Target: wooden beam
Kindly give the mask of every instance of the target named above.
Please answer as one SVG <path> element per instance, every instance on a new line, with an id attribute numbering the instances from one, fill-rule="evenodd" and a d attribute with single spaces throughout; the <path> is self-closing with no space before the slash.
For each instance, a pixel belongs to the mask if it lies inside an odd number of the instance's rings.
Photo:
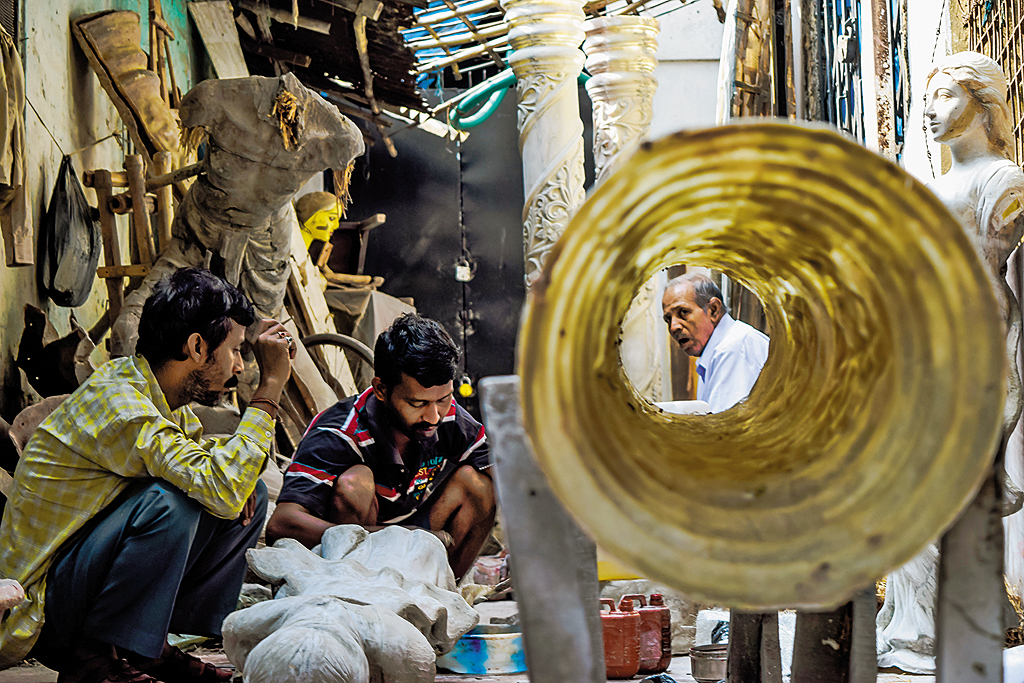
<path id="1" fill-rule="evenodd" d="M 245 45 L 245 49 L 256 54 L 270 59 L 288 63 L 304 68 L 310 66 L 312 61 L 311 57 L 295 52 L 287 50 L 263 43 L 259 43 L 254 46 Z"/>
<path id="2" fill-rule="evenodd" d="M 108 266 L 102 266 L 97 269 L 97 276 L 102 279 L 106 279 L 130 277 L 144 277 L 150 273 L 151 266 L 147 264 L 127 264 L 129 265 Z"/>
<path id="3" fill-rule="evenodd" d="M 373 74 L 368 55 L 368 40 L 366 32 L 366 25 L 367 17 L 357 15 L 353 21 L 353 27 L 356 47 L 364 79 L 364 91 L 369 102 L 371 110 L 375 115 L 381 114 L 381 109 L 374 96 L 373 89 Z"/>
<path id="4" fill-rule="evenodd" d="M 132 220 L 141 263 L 146 264 L 151 264 L 155 261 L 151 227 L 146 198 L 145 175 L 145 166 L 141 155 L 127 155 L 124 164 L 125 170 L 128 176 L 129 188 L 132 198 Z"/>
<path id="5" fill-rule="evenodd" d="M 172 187 L 169 182 L 156 190 L 156 214 L 158 242 L 158 253 L 164 252 L 169 245 L 172 237 L 171 229 L 173 213 L 173 192 Z M 171 158 L 169 154 L 159 151 L 154 157 L 154 171 L 158 177 L 166 175 L 170 170 Z M 149 185 L 149 180 L 147 180 L 147 190 Z"/>
<path id="6" fill-rule="evenodd" d="M 330 22 L 308 17 L 298 16 L 295 22 L 292 12 L 258 4 L 249 0 L 235 0 L 235 5 L 259 15 L 265 16 L 279 23 L 295 26 L 325 35 L 330 35 L 332 26 Z"/>
<path id="7" fill-rule="evenodd" d="M 102 170 L 93 171 L 91 186 L 96 190 L 103 246 L 104 260 L 106 267 L 115 267 L 120 266 L 120 249 L 115 215 L 110 210 L 109 205 L 112 193 L 111 176 L 110 171 Z M 122 280 L 116 279 L 106 279 L 108 294 L 108 316 L 111 321 L 116 320 L 123 306 L 124 298 L 124 284 Z"/>
<path id="8" fill-rule="evenodd" d="M 150 177 L 146 181 L 146 187 L 147 191 L 153 192 L 163 187 L 175 184 L 184 180 L 200 175 L 205 169 L 205 161 L 201 161 L 178 169 Z"/>
<path id="9" fill-rule="evenodd" d="M 110 196 L 109 205 L 110 211 L 118 215 L 122 215 L 129 214 L 133 208 L 134 202 L 130 192 L 126 192 Z M 156 200 L 150 195 L 145 195 L 144 204 L 148 213 L 152 213 L 156 211 Z"/>
<path id="10" fill-rule="evenodd" d="M 851 635 L 853 627 L 853 603 L 848 603 L 834 610 L 821 612 L 801 611 L 797 613 L 791 676 L 791 683 L 818 683 L 825 680 L 831 683 L 847 683 L 850 679 Z"/>
<path id="11" fill-rule="evenodd" d="M 347 10 L 358 16 L 365 16 L 369 19 L 375 21 L 379 18 L 383 8 L 383 3 L 378 0 L 320 0 L 327 4 Z M 423 7 L 427 7 L 424 3 Z"/>

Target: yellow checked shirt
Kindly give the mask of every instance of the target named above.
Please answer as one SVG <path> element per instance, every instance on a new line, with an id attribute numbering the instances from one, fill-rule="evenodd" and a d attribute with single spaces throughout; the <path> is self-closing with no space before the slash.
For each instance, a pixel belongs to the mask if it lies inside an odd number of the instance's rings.
<path id="1" fill-rule="evenodd" d="M 43 622 L 47 570 L 61 545 L 120 494 L 136 478 L 158 478 L 169 482 L 200 503 L 213 515 L 227 520 L 236 517 L 253 491 L 269 453 L 274 423 L 265 411 L 249 408 L 233 436 L 202 441 L 202 426 L 188 406 L 172 411 L 147 361 L 140 357 L 114 359 L 101 367 L 42 423 L 29 442 L 17 466 L 13 489 L 0 524 L 0 577 L 17 579 L 25 588 L 27 599 L 0 623 L 0 670 L 22 661 L 33 646 Z"/>

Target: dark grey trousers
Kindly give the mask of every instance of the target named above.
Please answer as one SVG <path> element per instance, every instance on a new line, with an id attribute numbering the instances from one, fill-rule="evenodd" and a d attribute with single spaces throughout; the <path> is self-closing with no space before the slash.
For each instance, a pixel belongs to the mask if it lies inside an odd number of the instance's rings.
<path id="1" fill-rule="evenodd" d="M 161 654 L 168 632 L 220 637 L 222 620 L 235 609 L 246 565 L 245 551 L 255 546 L 267 511 L 267 492 L 262 480 L 257 485 L 257 511 L 251 523 L 244 527 L 235 520 L 219 520 L 177 488 L 161 480 L 143 480 L 131 486 L 60 549 L 47 574 L 43 630 L 30 656 L 57 670 L 83 639 L 96 640 L 153 659 Z"/>

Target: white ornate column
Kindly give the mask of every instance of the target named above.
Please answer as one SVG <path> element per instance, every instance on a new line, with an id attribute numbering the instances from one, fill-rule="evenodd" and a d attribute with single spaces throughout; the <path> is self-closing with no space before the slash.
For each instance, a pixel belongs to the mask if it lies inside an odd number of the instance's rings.
<path id="1" fill-rule="evenodd" d="M 584 24 L 586 38 L 583 44 L 586 70 L 592 75 L 586 86 L 593 105 L 595 171 L 598 185 L 613 171 L 617 164 L 629 157 L 649 131 L 653 114 L 653 99 L 658 80 L 654 77 L 659 26 L 655 18 L 636 16 L 609 16 L 587 20 Z"/>
<path id="2" fill-rule="evenodd" d="M 580 118 L 577 79 L 582 70 L 584 56 L 579 47 L 584 38 L 582 0 L 503 0 L 501 4 L 509 27 L 509 43 L 514 50 L 508 60 L 517 78 L 519 142 L 524 172 L 525 203 L 523 212 L 525 248 L 525 279 L 528 287 L 537 279 L 551 247 L 562 233 L 571 216 L 584 199 L 583 126 Z"/>
<path id="3" fill-rule="evenodd" d="M 583 45 L 586 69 L 592 76 L 585 86 L 592 101 L 596 186 L 612 173 L 621 162 L 629 158 L 649 132 L 653 113 L 653 99 L 658 82 L 654 76 L 659 25 L 655 18 L 636 16 L 610 16 L 590 19 L 583 24 L 586 37 Z M 671 400 L 671 392 L 663 385 L 669 374 L 666 364 L 667 329 L 662 319 L 661 296 L 665 278 L 661 273 L 643 285 L 631 305 L 622 324 L 621 358 L 627 376 L 641 395 L 652 401 Z"/>

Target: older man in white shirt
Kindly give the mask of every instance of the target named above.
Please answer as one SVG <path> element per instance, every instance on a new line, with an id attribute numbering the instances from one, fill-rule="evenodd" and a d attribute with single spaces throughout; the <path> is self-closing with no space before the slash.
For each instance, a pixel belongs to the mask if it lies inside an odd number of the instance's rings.
<path id="1" fill-rule="evenodd" d="M 769 337 L 749 325 L 730 316 L 718 286 L 709 277 L 699 274 L 689 273 L 669 281 L 663 296 L 663 316 L 671 335 L 687 355 L 699 358 L 696 367 L 698 375 L 697 399 L 708 402 L 712 413 L 724 412 L 748 396 L 768 356 Z"/>

